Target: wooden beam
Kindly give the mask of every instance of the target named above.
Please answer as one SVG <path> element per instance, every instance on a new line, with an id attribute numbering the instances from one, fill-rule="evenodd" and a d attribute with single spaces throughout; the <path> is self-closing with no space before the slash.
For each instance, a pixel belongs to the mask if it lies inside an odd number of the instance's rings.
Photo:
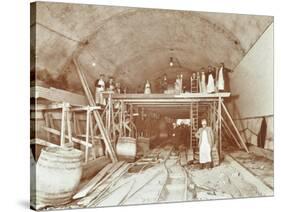
<path id="1" fill-rule="evenodd" d="M 225 105 L 223 104 L 225 103 L 222 103 L 222 107 L 224 110 L 232 125 L 241 143 L 246 151 L 247 152 L 249 153 L 249 151 L 246 145 L 246 144 L 243 139 L 241 135 L 240 134 L 240 133 L 235 125 L 235 124 Z"/>
<path id="2" fill-rule="evenodd" d="M 175 98 L 165 99 L 159 99 L 155 98 L 155 99 L 150 98 L 148 99 L 121 99 L 126 103 L 132 103 L 139 104 L 141 105 L 145 103 L 156 104 L 173 103 L 173 104 L 178 103 L 182 103 L 189 104 L 195 102 L 201 103 L 205 102 L 205 103 L 209 102 L 218 101 L 218 99 L 216 98 L 207 98 L 203 99 L 201 98 L 195 99 L 189 98 L 191 99 L 185 98 L 179 99 Z"/>
<path id="3" fill-rule="evenodd" d="M 222 156 L 222 130 L 221 132 L 222 127 L 222 123 L 221 119 L 222 115 L 221 110 L 222 101 L 221 97 L 219 97 L 218 108 L 218 123 L 219 139 L 219 156 L 221 160 Z"/>
<path id="4" fill-rule="evenodd" d="M 44 119 L 43 112 L 45 111 L 31 111 L 30 116 L 31 119 L 43 120 Z M 60 112 L 58 111 L 48 111 L 50 115 L 52 115 L 54 120 L 61 120 L 61 110 Z M 81 114 L 79 110 L 76 115 L 76 119 L 82 121 L 86 121 L 86 117 L 85 114 Z"/>
<path id="5" fill-rule="evenodd" d="M 39 138 L 33 138 L 35 139 L 31 139 L 30 144 L 36 144 L 44 146 L 53 147 L 58 147 L 58 145 L 52 143 Z"/>
<path id="6" fill-rule="evenodd" d="M 65 125 L 66 111 L 66 107 L 63 107 L 62 109 L 61 128 L 61 132 L 60 137 L 61 135 L 60 140 L 60 145 L 63 146 L 65 145 Z"/>
<path id="7" fill-rule="evenodd" d="M 222 119 L 223 123 L 227 130 L 230 134 L 239 148 L 241 148 L 241 145 L 231 130 L 228 125 L 224 118 L 222 116 Z"/>
<path id="8" fill-rule="evenodd" d="M 81 182 L 83 181 L 83 182 L 89 179 L 89 180 L 91 179 L 99 173 L 104 167 L 110 163 L 110 159 L 104 156 L 102 156 L 92 160 L 89 160 L 87 164 L 83 164 L 83 168 Z"/>
<path id="9" fill-rule="evenodd" d="M 49 118 L 50 128 L 56 129 L 55 128 L 54 119 L 53 118 L 53 114 L 51 113 L 49 113 L 48 118 Z M 58 141 L 60 137 L 57 135 L 58 136 L 53 135 L 52 137 L 51 135 L 51 139 L 53 136 L 55 140 L 57 139 Z"/>
<path id="10" fill-rule="evenodd" d="M 240 149 L 242 148 L 241 145 L 237 139 L 228 125 L 228 124 L 223 117 L 222 115 L 221 119 L 222 117 L 222 124 L 225 129 L 225 131 L 229 138 L 230 138 L 232 137 L 235 142 L 235 143 Z"/>
<path id="11" fill-rule="evenodd" d="M 85 161 L 87 164 L 88 160 L 88 149 L 89 139 L 90 123 L 90 118 L 91 110 L 87 110 L 86 121 L 86 142 L 87 146 L 85 148 Z"/>
<path id="12" fill-rule="evenodd" d="M 87 105 L 87 100 L 85 96 L 70 92 L 65 90 L 53 88 L 52 87 L 48 88 L 43 87 L 39 86 L 35 86 L 31 88 L 31 97 L 36 98 L 42 98 L 47 99 L 51 101 L 58 102 L 68 102 L 72 105 L 83 106 Z"/>
<path id="13" fill-rule="evenodd" d="M 78 199 L 84 197 L 99 183 L 102 179 L 112 168 L 113 164 L 111 163 L 106 166 L 93 178 L 83 187 L 73 196 L 73 199 Z"/>
<path id="14" fill-rule="evenodd" d="M 43 113 L 43 114 L 45 122 L 45 125 L 48 127 L 50 127 L 49 116 L 50 115 L 46 112 Z M 47 136 L 47 140 L 50 141 L 51 141 L 51 136 L 49 132 L 46 132 Z"/>
<path id="15" fill-rule="evenodd" d="M 96 148 L 95 146 L 94 137 L 93 121 L 91 114 L 90 116 L 89 123 L 90 127 L 91 141 L 93 147 L 91 148 Z M 96 154 L 95 149 L 94 150 L 93 152 L 92 150 L 93 156 L 93 158 L 96 159 Z"/>
<path id="16" fill-rule="evenodd" d="M 44 130 L 59 136 L 60 135 L 61 135 L 60 131 L 55 129 L 50 128 L 42 126 L 42 130 L 43 128 Z M 74 137 L 72 137 L 72 141 L 83 145 L 85 146 L 92 147 L 92 145 L 90 144 L 87 145 L 85 141 L 79 139 Z M 69 138 L 66 134 L 65 137 L 66 139 L 70 139 Z"/>
<path id="17" fill-rule="evenodd" d="M 66 115 L 67 130 L 69 138 L 69 142 L 72 143 L 73 143 L 72 140 L 72 133 L 71 122 L 70 117 L 71 115 L 69 110 L 67 110 Z"/>
<path id="18" fill-rule="evenodd" d="M 90 109 L 91 110 L 98 110 L 102 108 L 99 106 L 82 106 L 80 107 L 75 107 L 70 109 L 70 111 L 74 112 L 77 111 L 86 111 Z"/>
<path id="19" fill-rule="evenodd" d="M 74 112 L 73 114 L 72 112 L 73 122 L 74 136 L 78 136 L 76 135 L 81 134 L 81 132 L 78 132 L 78 129 L 76 117 L 76 113 Z"/>
<path id="20" fill-rule="evenodd" d="M 184 93 L 179 95 L 169 94 L 142 94 L 138 93 L 132 94 L 133 93 L 125 94 L 118 94 L 116 93 L 112 95 L 112 98 L 115 99 L 123 99 L 121 100 L 130 99 L 181 99 L 200 98 L 219 98 L 219 97 L 223 98 L 230 97 L 230 93 L 229 92 L 226 92 L 222 93 L 215 93 L 211 94 L 197 93 Z"/>
<path id="21" fill-rule="evenodd" d="M 104 187 L 101 185 L 105 185 L 105 183 L 122 165 L 124 165 L 124 161 L 119 161 L 121 162 L 114 163 L 112 167 L 108 170 L 107 169 L 106 175 L 102 177 L 99 181 L 100 182 L 95 183 L 95 181 L 92 185 L 92 182 L 89 187 L 86 187 L 87 194 L 90 194 L 84 198 L 80 200 L 77 204 L 82 205 L 86 205 L 90 203 L 99 193 L 97 190 L 99 187 Z M 94 187 L 93 185 L 94 183 Z M 83 193 L 85 193 L 84 191 Z"/>

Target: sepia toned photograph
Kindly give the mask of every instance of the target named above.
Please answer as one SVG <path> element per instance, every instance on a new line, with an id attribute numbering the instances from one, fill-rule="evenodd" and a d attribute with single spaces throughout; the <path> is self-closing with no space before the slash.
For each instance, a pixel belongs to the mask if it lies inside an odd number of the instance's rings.
<path id="1" fill-rule="evenodd" d="M 211 200 L 263 197 L 274 196 L 274 17 L 256 14 L 215 13 L 216 12 L 108 6 L 73 3 L 33 2 L 30 6 L 30 187 L 30 208 L 34 210 L 53 210 L 170 203 Z"/>

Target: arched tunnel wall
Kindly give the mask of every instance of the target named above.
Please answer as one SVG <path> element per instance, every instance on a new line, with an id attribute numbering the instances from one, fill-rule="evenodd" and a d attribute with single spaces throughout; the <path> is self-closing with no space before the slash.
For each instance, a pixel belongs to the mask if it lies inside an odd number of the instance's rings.
<path id="1" fill-rule="evenodd" d="M 260 131 L 263 117 L 265 117 L 267 127 L 266 136 L 265 148 L 273 149 L 273 120 L 274 110 L 273 106 L 274 102 L 273 96 L 274 92 L 273 89 L 274 77 L 273 73 L 274 69 L 273 65 L 273 24 L 271 24 L 256 43 L 249 51 L 239 64 L 230 75 L 231 92 L 234 97 L 228 105 L 234 119 L 235 119 L 240 131 L 243 132 L 244 136 L 248 143 L 258 145 L 258 138 Z"/>

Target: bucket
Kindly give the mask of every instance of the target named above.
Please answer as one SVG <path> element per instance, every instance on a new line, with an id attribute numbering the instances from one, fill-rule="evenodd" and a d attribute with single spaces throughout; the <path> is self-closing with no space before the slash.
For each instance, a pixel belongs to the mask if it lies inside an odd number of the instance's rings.
<path id="1" fill-rule="evenodd" d="M 129 162 L 133 162 L 135 161 L 137 149 L 136 144 L 136 139 L 131 137 L 120 137 L 117 143 L 116 148 L 116 152 L 119 160 L 124 160 Z"/>
<path id="2" fill-rule="evenodd" d="M 65 204 L 71 201 L 71 199 L 80 181 L 82 174 L 82 157 L 83 153 L 79 150 L 73 148 L 67 147 L 48 147 L 43 149 L 36 165 L 36 204 L 39 204 L 55 206 Z"/>

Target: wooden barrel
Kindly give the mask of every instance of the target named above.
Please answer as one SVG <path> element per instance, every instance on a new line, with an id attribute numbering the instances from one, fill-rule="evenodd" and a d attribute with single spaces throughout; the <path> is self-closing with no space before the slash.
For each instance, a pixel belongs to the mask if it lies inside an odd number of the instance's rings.
<path id="1" fill-rule="evenodd" d="M 43 149 L 36 165 L 36 204 L 39 204 L 55 206 L 64 204 L 69 203 L 79 183 L 82 176 L 82 157 L 83 153 L 79 150 L 73 148 L 67 147 L 48 147 Z"/>
<path id="2" fill-rule="evenodd" d="M 116 151 L 119 160 L 124 160 L 130 162 L 131 162 L 135 161 L 137 149 L 136 144 L 136 139 L 131 137 L 120 137 L 117 143 L 116 147 Z"/>

